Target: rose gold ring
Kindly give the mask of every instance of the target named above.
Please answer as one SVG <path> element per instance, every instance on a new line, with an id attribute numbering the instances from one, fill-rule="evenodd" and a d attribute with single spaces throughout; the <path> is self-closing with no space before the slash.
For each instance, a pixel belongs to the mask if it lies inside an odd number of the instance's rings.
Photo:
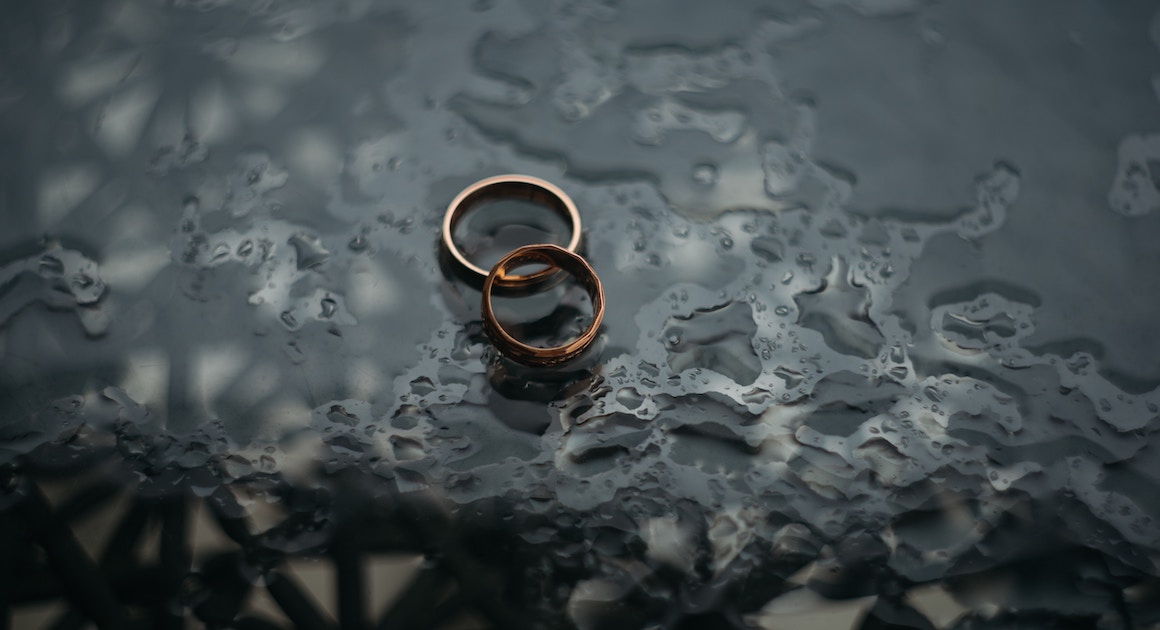
<path id="1" fill-rule="evenodd" d="M 487 270 L 471 262 L 456 245 L 453 235 L 456 227 L 468 210 L 482 202 L 495 199 L 507 199 L 526 200 L 546 206 L 569 224 L 571 235 L 565 249 L 574 253 L 579 246 L 582 232 L 579 213 L 574 203 L 564 191 L 545 180 L 525 175 L 509 174 L 483 179 L 467 187 L 456 196 L 449 205 L 444 218 L 442 232 L 442 244 L 455 263 L 477 283 L 489 275 Z M 501 289 L 526 288 L 547 284 L 559 273 L 553 266 L 525 275 L 503 275 L 495 281 Z"/>
<path id="2" fill-rule="evenodd" d="M 485 279 L 482 291 L 481 308 L 484 332 L 500 352 L 512 360 L 525 365 L 537 367 L 553 367 L 567 362 L 577 357 L 587 349 L 596 338 L 604 313 L 604 296 L 602 284 L 592 267 L 580 256 L 557 245 L 537 244 L 517 248 L 497 262 Z M 545 348 L 536 347 L 520 342 L 504 329 L 495 316 L 492 306 L 492 295 L 494 287 L 506 276 L 508 270 L 530 263 L 539 263 L 547 265 L 549 274 L 562 270 L 575 277 L 587 291 L 591 301 L 593 312 L 592 319 L 587 328 L 575 339 L 563 345 Z"/>

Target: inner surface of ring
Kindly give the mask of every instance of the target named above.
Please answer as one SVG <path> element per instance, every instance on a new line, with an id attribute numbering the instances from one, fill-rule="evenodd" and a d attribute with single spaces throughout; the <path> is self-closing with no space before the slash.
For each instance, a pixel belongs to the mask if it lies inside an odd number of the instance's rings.
<path id="1" fill-rule="evenodd" d="M 527 308 L 530 302 L 542 302 L 530 305 L 539 317 L 519 325 L 502 324 L 500 320 L 511 320 L 494 312 L 495 324 L 520 343 L 542 349 L 563 347 L 583 335 L 595 317 L 599 308 L 597 279 L 592 272 L 571 258 L 562 256 L 555 257 L 546 251 L 531 250 L 508 259 L 496 272 L 497 279 L 511 270 L 530 263 L 540 263 L 562 271 L 574 280 L 587 295 L 591 312 L 585 313 L 576 300 L 569 300 L 567 296 L 554 291 L 540 293 L 534 296 L 517 298 L 519 302 Z M 552 338 L 552 342 L 540 347 L 531 343 L 529 337 Z M 506 300 L 489 295 L 488 300 L 493 303 L 493 311 L 506 310 L 494 307 L 496 302 L 515 302 L 515 298 Z"/>
<path id="2" fill-rule="evenodd" d="M 476 204 L 492 199 L 520 199 L 536 203 L 550 208 L 563 216 L 567 216 L 567 208 L 563 201 L 551 192 L 532 183 L 516 181 L 498 182 L 481 188 L 466 197 L 461 203 L 461 207 L 465 210 Z"/>
<path id="3" fill-rule="evenodd" d="M 556 194 L 531 182 L 513 181 L 499 181 L 479 188 L 462 199 L 453 213 L 450 224 L 452 241 L 466 261 L 482 269 L 490 266 L 495 260 L 480 260 L 479 251 L 485 247 L 480 241 L 504 239 L 512 246 L 494 258 L 499 259 L 507 251 L 524 244 L 554 241 L 563 247 L 570 248 L 574 240 L 576 226 L 567 203 Z M 465 217 L 470 214 L 474 223 L 482 218 L 473 211 L 486 203 L 513 202 L 533 204 L 538 208 L 550 210 L 553 218 L 561 221 L 554 226 L 545 225 L 542 215 L 530 221 L 509 222 L 506 227 L 497 227 L 495 236 L 491 239 L 472 239 L 458 233 Z M 538 276 L 549 273 L 548 269 L 531 270 L 528 274 L 512 274 L 510 268 L 505 280 Z M 527 233 L 536 231 L 551 232 L 552 227 L 559 228 L 558 237 L 531 236 Z M 529 212 L 525 216 L 537 216 Z M 512 212 L 500 213 L 511 216 Z"/>
<path id="4" fill-rule="evenodd" d="M 453 238 L 462 255 L 481 268 L 489 269 L 510 252 L 524 245 L 546 243 L 566 247 L 571 228 L 566 219 L 556 212 L 534 202 L 507 198 L 501 199 L 478 200 L 472 208 L 468 209 L 453 231 Z M 524 263 L 525 269 L 511 268 L 507 275 L 516 276 L 539 272 L 544 268 L 540 263 Z"/>

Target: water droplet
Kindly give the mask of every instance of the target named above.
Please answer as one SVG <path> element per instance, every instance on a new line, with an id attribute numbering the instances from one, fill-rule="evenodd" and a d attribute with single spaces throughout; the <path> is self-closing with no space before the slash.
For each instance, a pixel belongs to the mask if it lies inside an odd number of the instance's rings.
<path id="1" fill-rule="evenodd" d="M 398 461 L 408 461 L 422 458 L 426 454 L 421 443 L 415 440 L 396 435 L 390 437 L 393 454 Z"/>
<path id="2" fill-rule="evenodd" d="M 644 399 L 642 395 L 634 388 L 621 388 L 616 394 L 616 400 L 628 409 L 635 409 L 643 403 Z"/>
<path id="3" fill-rule="evenodd" d="M 72 276 L 71 283 L 74 289 L 81 290 L 86 290 L 94 285 L 94 280 L 88 275 L 83 273 L 79 273 Z"/>
<path id="4" fill-rule="evenodd" d="M 334 316 L 337 310 L 337 303 L 332 297 L 326 297 L 321 300 L 321 317 L 328 319 Z"/>
<path id="5" fill-rule="evenodd" d="M 837 219 L 832 219 L 820 228 L 820 233 L 824 236 L 831 238 L 841 238 L 846 236 L 847 230 L 844 224 Z"/>
<path id="6" fill-rule="evenodd" d="M 304 233 L 299 233 L 290 237 L 288 241 L 296 250 L 297 270 L 305 270 L 320 266 L 328 260 L 330 253 L 316 236 Z"/>
<path id="7" fill-rule="evenodd" d="M 63 262 L 57 257 L 50 255 L 45 255 L 41 257 L 39 264 L 39 272 L 43 275 L 47 275 L 58 276 L 63 275 L 65 268 Z"/>
<path id="8" fill-rule="evenodd" d="M 426 376 L 422 376 L 413 380 L 410 384 L 410 389 L 412 393 L 418 396 L 424 396 L 436 390 L 436 386 L 432 380 Z"/>
<path id="9" fill-rule="evenodd" d="M 351 427 L 358 425 L 359 421 L 357 416 L 349 412 L 341 405 L 332 405 L 329 409 L 326 417 L 330 422 L 341 425 Z"/>
<path id="10" fill-rule="evenodd" d="M 361 233 L 356 235 L 349 241 L 348 246 L 349 249 L 355 252 L 360 252 L 366 250 L 369 244 L 368 240 L 364 234 Z"/>
<path id="11" fill-rule="evenodd" d="M 753 253 L 767 262 L 774 263 L 782 261 L 784 254 L 784 246 L 779 240 L 768 237 L 757 237 L 751 241 L 750 247 Z"/>
<path id="12" fill-rule="evenodd" d="M 711 186 L 716 184 L 718 180 L 718 170 L 714 165 L 706 163 L 702 163 L 694 166 L 692 170 L 692 177 L 695 182 L 704 186 Z"/>

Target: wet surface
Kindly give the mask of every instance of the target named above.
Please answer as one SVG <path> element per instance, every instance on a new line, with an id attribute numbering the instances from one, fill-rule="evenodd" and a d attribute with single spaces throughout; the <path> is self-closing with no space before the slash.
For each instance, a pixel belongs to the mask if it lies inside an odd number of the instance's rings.
<path id="1" fill-rule="evenodd" d="M 0 518 L 5 534 L 0 575 L 33 575 L 0 604 L 29 628 L 39 605 L 60 625 L 245 627 L 446 627 L 715 628 L 733 627 L 1148 628 L 1160 623 L 1160 443 L 1160 333 L 1160 169 L 1160 16 L 1153 3 L 846 0 L 751 3 L 481 2 L 48 0 L 11 3 L 0 16 Z M 511 171 L 555 182 L 575 200 L 585 223 L 584 252 L 604 283 L 608 303 L 601 338 L 575 364 L 545 372 L 502 359 L 481 334 L 478 291 L 444 270 L 437 245 L 444 207 L 470 182 Z M 505 307 L 535 336 L 557 340 L 582 328 L 587 311 L 562 291 Z M 524 220 L 509 229 L 476 217 L 460 240 L 483 261 L 527 240 L 560 239 L 558 221 Z M 376 557 L 412 557 L 396 589 L 375 586 Z M 302 595 L 309 560 L 334 571 L 330 595 Z M 82 518 L 108 509 L 118 520 L 99 527 Z M 510 203 L 502 216 L 526 217 L 530 209 Z"/>

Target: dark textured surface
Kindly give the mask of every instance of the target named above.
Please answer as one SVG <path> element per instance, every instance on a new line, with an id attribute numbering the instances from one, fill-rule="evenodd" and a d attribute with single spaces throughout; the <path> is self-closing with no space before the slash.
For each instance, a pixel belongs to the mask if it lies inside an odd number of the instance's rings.
<path id="1" fill-rule="evenodd" d="M 0 602 L 18 627 L 48 618 L 59 627 L 179 626 L 713 628 L 735 627 L 1148 628 L 1160 624 L 1160 460 L 1156 459 L 1160 390 L 1160 135 L 1160 17 L 1153 2 L 845 0 L 758 2 L 380 2 L 372 0 L 16 0 L 0 11 Z M 585 223 L 585 254 L 604 282 L 608 305 L 601 339 L 578 363 L 545 373 L 502 361 L 481 335 L 478 292 L 442 270 L 437 245 L 443 208 L 466 184 L 505 171 L 545 177 L 574 197 Z M 502 306 L 533 336 L 558 340 L 583 329 L 585 305 L 560 291 Z M 385 556 L 414 558 L 396 599 L 367 577 Z M 526 230 L 468 235 L 485 257 L 545 227 L 533 219 Z M 328 567 L 330 596 L 314 587 L 302 562 Z"/>

